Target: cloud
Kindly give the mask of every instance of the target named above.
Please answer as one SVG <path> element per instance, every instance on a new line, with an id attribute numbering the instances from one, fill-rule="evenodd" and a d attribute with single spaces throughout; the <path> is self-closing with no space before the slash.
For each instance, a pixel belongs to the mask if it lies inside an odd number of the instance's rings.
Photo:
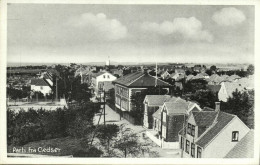
<path id="1" fill-rule="evenodd" d="M 158 34 L 165 36 L 167 35 L 180 34 L 185 39 L 191 40 L 194 41 L 205 41 L 210 42 L 213 40 L 213 36 L 207 30 L 203 30 L 202 28 L 202 24 L 199 20 L 194 17 L 189 17 L 191 18 L 175 18 L 172 22 L 170 21 L 165 21 L 160 24 L 153 22 L 145 22 L 141 24 L 141 28 L 143 31 L 150 32 Z"/>
<path id="2" fill-rule="evenodd" d="M 212 17 L 212 18 L 218 25 L 223 26 L 233 26 L 241 23 L 246 20 L 246 18 L 243 12 L 233 7 L 228 7 L 230 8 L 224 8 L 219 11 L 215 12 Z"/>
<path id="3" fill-rule="evenodd" d="M 126 37 L 127 37 L 128 32 L 127 28 L 123 25 L 118 20 L 114 19 L 108 19 L 106 15 L 102 13 L 97 13 L 99 14 L 95 15 L 91 13 L 85 13 L 80 16 L 81 17 L 76 17 L 70 18 L 68 22 L 66 23 L 73 27 L 77 28 L 80 30 L 85 30 L 85 35 L 93 39 L 93 38 L 103 40 L 111 40 L 113 41 L 122 39 Z"/>

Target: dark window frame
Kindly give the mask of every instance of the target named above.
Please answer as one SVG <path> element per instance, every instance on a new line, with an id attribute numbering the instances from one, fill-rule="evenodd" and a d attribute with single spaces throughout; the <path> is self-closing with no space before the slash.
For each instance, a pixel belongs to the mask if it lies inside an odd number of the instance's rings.
<path id="1" fill-rule="evenodd" d="M 237 142 L 239 138 L 239 131 L 232 131 L 232 142 Z"/>
<path id="2" fill-rule="evenodd" d="M 190 143 L 189 140 L 186 140 L 185 152 L 189 154 L 190 147 Z"/>
<path id="3" fill-rule="evenodd" d="M 191 156 L 194 157 L 195 157 L 195 144 L 193 143 L 191 143 Z"/>
<path id="4" fill-rule="evenodd" d="M 201 158 L 202 150 L 198 145 L 197 148 L 197 158 Z"/>
<path id="5" fill-rule="evenodd" d="M 195 126 L 193 125 L 191 125 L 191 136 L 193 136 L 194 138 L 195 134 Z"/>
<path id="6" fill-rule="evenodd" d="M 191 132 L 191 125 L 192 124 L 188 123 L 187 135 L 188 133 L 190 136 Z"/>

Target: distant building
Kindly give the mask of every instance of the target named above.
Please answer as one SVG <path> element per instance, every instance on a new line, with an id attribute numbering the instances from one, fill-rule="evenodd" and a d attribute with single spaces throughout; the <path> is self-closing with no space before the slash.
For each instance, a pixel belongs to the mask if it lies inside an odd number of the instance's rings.
<path id="1" fill-rule="evenodd" d="M 180 147 L 182 151 L 182 157 L 189 158 L 223 158 L 227 156 L 232 150 L 235 147 L 240 144 L 245 137 L 250 133 L 250 129 L 235 115 L 230 114 L 220 111 L 220 107 L 219 103 L 216 103 L 216 109 L 210 111 L 204 110 L 200 112 L 192 112 L 189 116 L 186 124 L 184 129 L 179 132 L 179 141 Z M 248 149 L 253 151 L 253 148 Z M 229 155 L 235 155 L 234 153 Z M 245 157 L 246 155 L 241 156 Z"/>
<path id="2" fill-rule="evenodd" d="M 235 82 L 223 82 L 221 83 L 221 87 L 218 93 L 218 98 L 220 101 L 227 102 L 227 101 L 229 97 L 233 97 L 233 92 L 237 91 L 242 92 L 254 89 L 254 81 L 252 77 L 250 78 L 242 78 L 238 80 Z"/>
<path id="3" fill-rule="evenodd" d="M 36 91 L 40 92 L 44 94 L 45 97 L 46 95 L 51 93 L 52 89 L 51 87 L 52 87 L 46 80 L 42 79 L 31 79 L 31 89 L 32 91 Z"/>
<path id="4" fill-rule="evenodd" d="M 112 81 L 116 80 L 118 78 L 116 77 L 110 73 L 106 72 L 98 72 L 100 73 L 96 73 L 92 75 L 92 86 L 96 95 L 97 95 L 99 90 L 104 88 L 104 84 L 107 89 L 109 88 L 109 85 L 110 83 L 112 87 Z"/>

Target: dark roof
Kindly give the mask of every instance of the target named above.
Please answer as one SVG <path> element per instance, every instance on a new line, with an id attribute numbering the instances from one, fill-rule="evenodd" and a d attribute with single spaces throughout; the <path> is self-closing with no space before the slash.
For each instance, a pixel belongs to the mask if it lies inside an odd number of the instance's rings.
<path id="1" fill-rule="evenodd" d="M 146 95 L 146 101 L 147 101 L 149 106 L 162 106 L 164 102 L 169 101 L 170 98 L 171 100 L 171 96 L 169 95 Z"/>
<path id="2" fill-rule="evenodd" d="M 208 107 L 204 107 L 203 110 L 204 111 L 214 111 L 216 110 Z"/>
<path id="3" fill-rule="evenodd" d="M 130 87 L 153 87 L 155 86 L 156 78 L 152 77 L 152 76 L 142 72 L 134 72 L 136 73 L 131 73 L 120 78 L 114 81 L 113 82 L 113 83 L 122 85 Z M 157 85 L 159 86 L 168 87 L 172 86 L 170 84 L 159 79 L 157 79 Z"/>
<path id="4" fill-rule="evenodd" d="M 195 111 L 192 111 L 193 116 L 197 126 L 202 127 L 206 126 L 210 126 L 213 122 L 217 115 L 217 112 L 213 111 L 203 111 L 199 112 Z"/>
<path id="5" fill-rule="evenodd" d="M 208 129 L 196 143 L 198 145 L 204 148 L 220 131 L 236 116 L 223 112 L 219 111 L 219 114 L 218 112 L 216 123 L 213 123 L 211 128 Z M 201 112 L 199 113 L 203 113 L 205 112 Z M 212 113 L 214 113 L 213 111 Z"/>
<path id="6" fill-rule="evenodd" d="M 92 77 L 96 78 L 97 77 L 107 72 L 99 72 L 97 73 L 92 74 Z"/>
<path id="7" fill-rule="evenodd" d="M 208 89 L 213 92 L 216 93 L 218 93 L 221 87 L 221 85 L 208 85 L 207 88 Z"/>
<path id="8" fill-rule="evenodd" d="M 250 130 L 237 144 L 233 147 L 225 157 L 226 158 L 253 158 L 254 156 L 254 131 L 252 130 Z"/>
<path id="9" fill-rule="evenodd" d="M 42 79 L 31 79 L 31 85 L 40 86 L 49 86 L 47 82 L 46 82 Z"/>

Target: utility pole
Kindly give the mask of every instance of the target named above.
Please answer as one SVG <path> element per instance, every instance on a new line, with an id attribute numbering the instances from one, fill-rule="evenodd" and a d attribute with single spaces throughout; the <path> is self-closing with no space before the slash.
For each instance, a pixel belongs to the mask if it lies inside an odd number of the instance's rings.
<path id="1" fill-rule="evenodd" d="M 104 96 L 103 97 L 104 97 L 104 107 L 103 107 L 103 112 L 104 112 L 104 125 L 106 125 L 106 122 L 105 122 L 105 106 L 106 106 L 106 96 L 105 95 L 106 95 L 104 88 L 103 88 Z M 104 87 L 104 86 L 103 86 Z"/>
<path id="2" fill-rule="evenodd" d="M 58 101 L 58 80 L 56 76 L 56 101 Z"/>

